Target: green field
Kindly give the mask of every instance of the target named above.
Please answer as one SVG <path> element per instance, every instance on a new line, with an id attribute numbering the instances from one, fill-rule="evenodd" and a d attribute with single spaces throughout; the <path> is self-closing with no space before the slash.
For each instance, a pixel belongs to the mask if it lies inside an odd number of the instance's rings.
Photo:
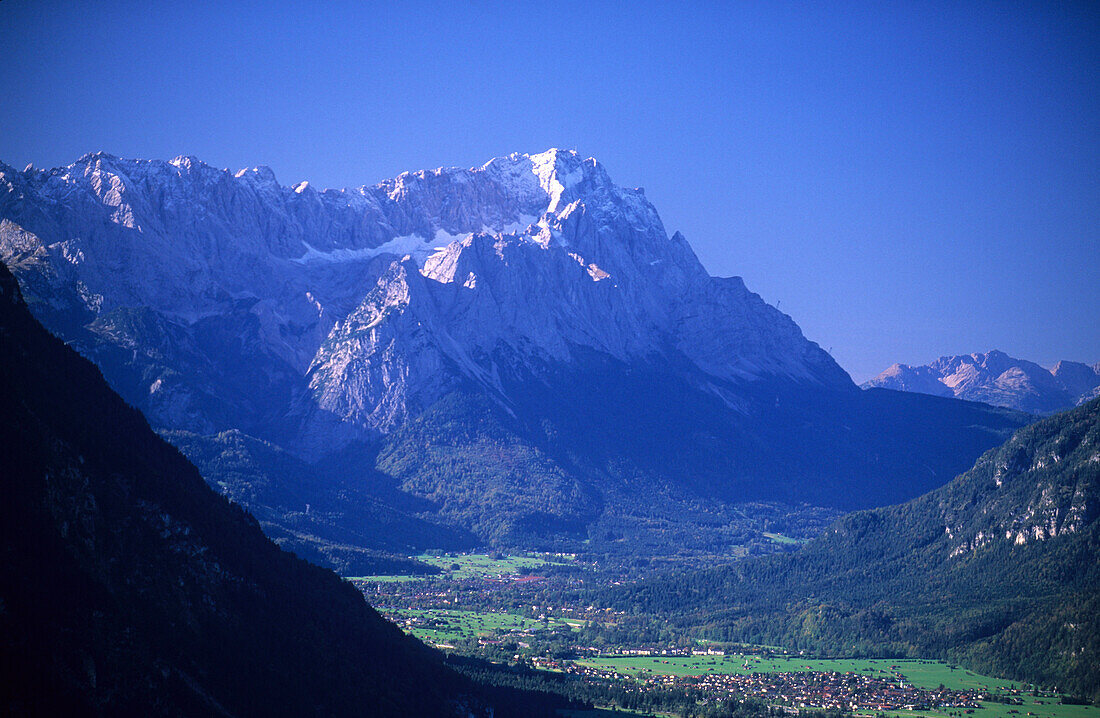
<path id="1" fill-rule="evenodd" d="M 459 554 L 447 555 L 421 554 L 411 558 L 441 568 L 445 575 L 451 579 L 458 580 L 474 578 L 490 578 L 514 576 L 526 570 L 536 569 L 553 562 L 563 562 L 570 559 L 559 556 L 552 556 L 552 560 L 540 557 L 516 556 L 506 556 L 498 559 L 486 554 Z M 349 577 L 349 580 L 385 582 L 400 581 L 413 581 L 439 577 L 422 575 L 378 575 L 370 576 Z"/>
<path id="2" fill-rule="evenodd" d="M 456 610 L 403 610 L 390 614 L 390 618 L 401 625 L 403 629 L 420 639 L 438 645 L 450 645 L 457 641 L 475 638 L 506 637 L 521 639 L 523 635 L 560 626 L 567 626 L 574 630 L 581 625 L 580 621 L 555 618 L 540 620 L 512 613 L 480 612 Z M 412 619 L 414 623 L 406 624 L 405 619 Z"/>
<path id="3" fill-rule="evenodd" d="M 786 536 L 782 534 L 769 532 L 762 532 L 763 535 L 778 544 L 785 545 L 800 545 L 806 541 Z"/>
<path id="4" fill-rule="evenodd" d="M 643 672 L 679 676 L 702 675 L 708 672 L 727 673 L 825 671 L 846 672 L 899 672 L 915 685 L 932 688 L 940 685 L 957 690 L 976 689 L 995 691 L 1015 689 L 1022 687 L 1012 682 L 984 677 L 961 668 L 954 668 L 942 662 L 932 661 L 889 659 L 810 659 L 797 656 L 764 656 L 735 654 L 724 656 L 661 657 L 607 656 L 581 661 L 582 664 L 633 675 Z"/>
<path id="5" fill-rule="evenodd" d="M 549 562 L 543 558 L 519 556 L 508 556 L 497 558 L 484 554 L 456 554 L 452 556 L 419 555 L 414 558 L 438 567 L 451 574 L 455 579 L 478 578 L 486 578 L 516 575 L 525 570 L 535 569 L 545 565 Z"/>
<path id="6" fill-rule="evenodd" d="M 1029 696 L 1022 696 L 1024 704 L 1016 706 L 987 702 L 982 703 L 982 707 L 965 714 L 966 718 L 1039 718 L 1097 718 L 1100 714 L 1100 709 L 1095 706 L 1061 705 L 1056 698 L 1036 698 Z M 916 712 L 887 712 L 886 715 L 898 718 L 914 718 L 918 715 L 928 718 L 957 718 L 960 714 L 957 710 L 953 715 L 945 712 L 927 710 Z M 853 715 L 862 716 L 873 716 L 878 714 L 871 712 L 857 712 Z"/>
<path id="7" fill-rule="evenodd" d="M 607 709 L 597 708 L 590 710 L 562 710 L 558 711 L 558 715 L 562 718 L 614 718 L 624 716 L 637 716 L 641 718 L 652 718 L 656 717 L 663 718 L 666 716 L 674 716 L 674 714 L 662 713 L 640 712 L 623 708 Z"/>
<path id="8" fill-rule="evenodd" d="M 675 714 L 661 713 L 640 712 L 623 708 L 607 709 L 597 708 L 590 710 L 562 710 L 558 711 L 558 715 L 562 718 L 612 718 L 624 716 L 637 716 L 641 718 L 649 718 L 671 716 Z"/>

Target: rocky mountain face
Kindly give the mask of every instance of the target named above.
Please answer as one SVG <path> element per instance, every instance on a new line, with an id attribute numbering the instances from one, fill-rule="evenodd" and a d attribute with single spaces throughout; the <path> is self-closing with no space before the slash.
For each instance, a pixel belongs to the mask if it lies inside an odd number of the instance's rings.
<path id="1" fill-rule="evenodd" d="M 971 469 L 942 487 L 905 504 L 848 514 L 795 554 L 760 559 L 729 568 L 656 579 L 636 589 L 623 589 L 618 608 L 676 605 L 688 624 L 718 626 L 727 639 L 867 654 L 938 656 L 967 663 L 973 668 L 1049 685 L 1095 699 L 1100 689 L 1100 399 L 1020 429 L 1004 445 L 983 454 Z"/>
<path id="2" fill-rule="evenodd" d="M 554 151 L 544 156 L 492 161 L 480 171 L 501 177 L 513 195 L 536 198 L 522 208 L 538 220 L 511 233 L 473 232 L 418 262 L 411 257 L 390 267 L 362 303 L 329 334 L 310 366 L 310 388 L 317 408 L 348 423 L 388 431 L 403 422 L 411 407 L 426 407 L 461 383 L 471 383 L 507 399 L 504 383 L 518 372 L 537 374 L 554 365 L 574 365 L 583 355 L 594 353 L 625 363 L 681 363 L 700 374 L 699 382 L 736 408 L 742 399 L 720 387 L 725 383 L 772 379 L 840 390 L 850 389 L 850 379 L 823 350 L 805 339 L 794 322 L 746 290 L 740 279 L 715 279 L 706 273 L 681 235 L 668 236 L 653 208 L 639 191 L 617 188 L 596 161 Z"/>
<path id="3" fill-rule="evenodd" d="M 1100 385 L 1100 364 L 1090 366 L 1079 362 L 1061 361 L 1051 370 L 1034 363 L 1014 358 L 995 350 L 987 353 L 942 357 L 931 364 L 915 367 L 895 363 L 875 378 L 865 383 L 864 388 L 877 387 L 978 401 L 1037 414 L 1048 414 L 1084 403 L 1094 397 Z"/>
<path id="4" fill-rule="evenodd" d="M 226 465 L 210 453 L 233 431 L 313 465 L 336 462 L 348 483 L 399 505 L 401 526 L 428 517 L 487 540 L 550 525 L 578 536 L 631 501 L 645 485 L 680 507 L 698 500 L 806 502 L 848 508 L 905 499 L 946 480 L 1024 420 L 1012 414 L 857 391 L 847 374 L 787 317 L 747 289 L 741 279 L 709 277 L 680 233 L 668 234 L 642 191 L 615 186 L 599 163 L 567 151 L 499 157 L 478 168 L 420 171 L 357 190 L 315 190 L 307 182 L 284 188 L 265 167 L 231 173 L 183 156 L 168 163 L 89 155 L 62 169 L 18 171 L 0 164 L 0 256 L 18 277 L 31 309 L 50 329 L 99 365 L 111 385 L 205 466 Z M 495 515 L 512 517 L 487 528 L 482 519 Z"/>
<path id="5" fill-rule="evenodd" d="M 150 429 L 144 418 L 109 389 L 96 368 L 42 328 L 23 305 L 15 278 L 0 264 L 0 472 L 5 496 L 0 505 L 0 709 L 5 715 L 329 716 L 493 715 L 491 704 L 473 685 L 448 669 L 438 655 L 379 616 L 350 584 L 277 548 L 247 513 L 209 489 L 195 468 Z"/>
<path id="6" fill-rule="evenodd" d="M 641 191 L 616 187 L 598 162 L 553 149 L 541 155 L 500 157 L 477 169 L 419 172 L 359 190 L 317 192 L 306 183 L 282 188 L 266 167 L 229 174 L 186 157 L 167 162 L 123 160 L 97 153 L 66 168 L 48 171 L 0 169 L 0 257 L 15 268 L 42 317 L 55 328 L 83 324 L 92 335 L 82 342 L 141 355 L 114 359 L 141 371 L 129 393 L 158 425 L 203 432 L 237 428 L 299 448 L 332 447 L 332 418 L 347 436 L 387 433 L 457 384 L 468 381 L 500 394 L 502 370 L 489 355 L 501 351 L 520 364 L 568 363 L 582 348 L 628 362 L 650 360 L 689 362 L 715 381 L 755 380 L 772 376 L 842 389 L 851 388 L 846 374 L 787 317 L 746 290 L 740 280 L 709 277 L 681 235 L 669 236 Z M 304 426 L 286 422 L 287 408 L 304 417 Z"/>

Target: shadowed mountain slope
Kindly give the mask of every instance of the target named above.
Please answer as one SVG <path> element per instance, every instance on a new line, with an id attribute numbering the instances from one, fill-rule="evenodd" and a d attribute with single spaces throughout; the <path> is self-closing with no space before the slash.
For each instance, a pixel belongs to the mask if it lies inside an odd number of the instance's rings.
<path id="1" fill-rule="evenodd" d="M 143 417 L 110 390 L 95 367 L 44 330 L 25 309 L 13 276 L 0 264 L 0 461 L 4 492 L 0 510 L 0 713 L 26 715 L 270 716 L 275 715 L 464 715 L 484 710 L 472 687 L 443 666 L 439 655 L 382 619 L 350 584 L 275 547 L 250 515 L 211 491 L 191 464 L 150 430 Z"/>

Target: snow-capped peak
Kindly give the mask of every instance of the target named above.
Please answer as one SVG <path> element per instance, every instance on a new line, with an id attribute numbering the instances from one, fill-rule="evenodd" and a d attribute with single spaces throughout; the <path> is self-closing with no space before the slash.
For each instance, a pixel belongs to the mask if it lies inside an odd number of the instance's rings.
<path id="1" fill-rule="evenodd" d="M 189 170 L 207 166 L 200 159 L 190 155 L 181 155 L 172 159 L 167 163 L 173 166 Z"/>
<path id="2" fill-rule="evenodd" d="M 277 180 L 273 170 L 269 167 L 264 165 L 260 165 L 252 168 L 242 168 L 235 173 L 234 177 L 238 179 L 245 179 L 259 182 L 270 185 L 277 185 Z"/>
<path id="3" fill-rule="evenodd" d="M 556 149 L 546 151 L 529 157 L 533 172 L 539 180 L 540 186 L 551 199 L 546 211 L 553 212 L 557 211 L 563 194 L 567 188 L 573 188 L 585 178 L 584 168 L 575 151 L 564 151 Z M 594 159 L 590 158 L 586 161 L 593 169 L 597 166 Z"/>

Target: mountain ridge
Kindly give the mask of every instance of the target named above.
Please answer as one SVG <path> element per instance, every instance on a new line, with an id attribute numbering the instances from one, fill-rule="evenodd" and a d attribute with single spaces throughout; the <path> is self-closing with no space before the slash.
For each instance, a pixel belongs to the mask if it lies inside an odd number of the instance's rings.
<path id="1" fill-rule="evenodd" d="M 560 320 L 531 336 L 523 322 L 511 324 L 513 339 L 528 341 L 562 359 L 565 355 L 559 333 L 578 345 L 595 347 L 621 358 L 660 350 L 666 342 L 721 379 L 738 379 L 777 373 L 837 386 L 851 381 L 817 345 L 807 343 L 794 323 L 731 280 L 691 290 L 711 280 L 680 234 L 667 235 L 655 210 L 639 191 L 614 186 L 600 163 L 570 152 L 552 150 L 536 155 L 515 154 L 491 160 L 479 168 L 420 171 L 353 190 L 314 190 L 307 183 L 283 188 L 266 167 L 229 173 L 184 156 L 168 162 L 125 160 L 102 153 L 86 155 L 69 167 L 45 171 L 0 170 L 0 182 L 8 188 L 0 209 L 0 256 L 15 266 L 33 301 L 40 294 L 67 299 L 71 310 L 102 317 L 125 307 L 144 306 L 167 322 L 192 327 L 234 315 L 249 323 L 257 345 L 253 357 L 266 374 L 284 381 L 271 389 L 286 396 L 302 390 L 293 377 L 319 361 L 315 353 L 393 262 L 408 254 L 434 284 L 469 284 L 470 274 L 497 269 L 486 243 L 507 242 L 510 256 L 520 258 L 535 246 L 555 254 L 555 273 L 540 272 L 559 306 L 574 292 L 607 279 L 617 290 L 596 292 L 619 303 L 607 310 L 629 322 L 620 328 L 591 302 L 559 308 L 562 316 L 585 317 L 588 325 L 579 332 Z M 196 431 L 235 428 L 226 421 L 209 427 L 181 421 L 180 403 L 233 393 L 194 385 L 172 386 L 166 381 L 151 388 L 141 407 L 168 427 Z M 757 301 L 746 316 L 771 311 L 767 323 L 723 323 L 721 312 L 701 321 L 684 292 L 698 291 L 727 307 Z M 239 417 L 231 422 L 263 437 L 293 444 L 286 434 L 266 435 Z M 80 226 L 80 215 L 98 216 L 101 227 Z M 390 430 L 393 421 L 359 427 Z M 682 339 L 663 339 L 683 324 Z M 669 304 L 683 307 L 664 319 Z M 513 299 L 524 295 L 497 285 Z M 734 344 L 738 353 L 719 352 Z"/>
<path id="2" fill-rule="evenodd" d="M 895 364 L 864 384 L 863 388 L 876 387 L 946 396 L 988 403 L 1038 414 L 1048 414 L 1087 402 L 1100 385 L 1100 363 L 1090 366 L 1080 362 L 1060 361 L 1050 370 L 1034 363 L 1012 357 L 998 350 L 966 355 L 943 356 L 927 365 L 915 366 Z"/>

